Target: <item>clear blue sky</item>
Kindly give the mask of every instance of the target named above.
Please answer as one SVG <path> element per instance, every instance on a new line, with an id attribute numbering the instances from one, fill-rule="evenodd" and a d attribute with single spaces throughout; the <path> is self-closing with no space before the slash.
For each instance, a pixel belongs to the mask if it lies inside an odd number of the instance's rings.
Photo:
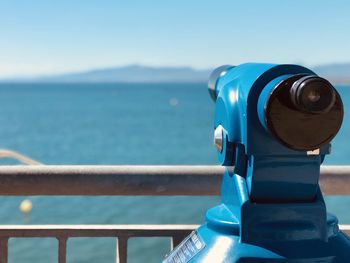
<path id="1" fill-rule="evenodd" d="M 258 61 L 282 63 L 301 63 L 307 65 L 314 65 L 338 62 L 350 62 L 350 1 L 278 0 L 223 1 L 219 0 L 175 0 L 171 1 L 161 0 L 136 1 L 132 0 L 121 1 L 115 0 L 61 0 L 57 1 L 41 0 L 0 0 L 0 76 L 42 74 L 60 72 L 65 72 L 131 64 L 140 64 L 158 66 L 191 66 L 197 68 L 206 68 L 228 63 L 235 64 L 250 61 Z"/>

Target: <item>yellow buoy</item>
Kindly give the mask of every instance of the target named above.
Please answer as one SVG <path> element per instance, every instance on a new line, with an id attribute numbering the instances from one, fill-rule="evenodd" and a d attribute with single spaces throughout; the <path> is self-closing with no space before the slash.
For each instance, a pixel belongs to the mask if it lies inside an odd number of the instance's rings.
<path id="1" fill-rule="evenodd" d="M 23 214 L 27 214 L 31 212 L 33 206 L 31 201 L 28 199 L 26 199 L 22 201 L 19 208 L 20 208 L 20 210 Z"/>

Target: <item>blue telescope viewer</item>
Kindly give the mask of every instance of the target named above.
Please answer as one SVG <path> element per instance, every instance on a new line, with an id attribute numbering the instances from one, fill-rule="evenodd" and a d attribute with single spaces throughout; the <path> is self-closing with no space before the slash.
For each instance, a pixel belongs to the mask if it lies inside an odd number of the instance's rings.
<path id="1" fill-rule="evenodd" d="M 219 161 L 225 168 L 222 186 L 222 204 L 208 210 L 206 214 L 206 222 L 183 241 L 163 262 L 168 263 L 305 263 L 350 263 L 350 239 L 340 231 L 336 217 L 328 213 L 319 186 L 320 166 L 331 147 L 330 143 L 340 129 L 343 118 L 343 104 L 338 92 L 326 79 L 320 77 L 305 67 L 294 65 L 252 64 L 234 66 L 222 66 L 213 71 L 209 83 L 209 92 L 216 104 L 214 126 L 214 140 Z"/>

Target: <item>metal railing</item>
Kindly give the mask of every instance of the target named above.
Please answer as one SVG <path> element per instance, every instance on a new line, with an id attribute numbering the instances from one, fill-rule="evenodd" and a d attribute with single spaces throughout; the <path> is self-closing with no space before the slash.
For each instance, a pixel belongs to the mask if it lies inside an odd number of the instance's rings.
<path id="1" fill-rule="evenodd" d="M 31 166 L 0 166 L 0 195 L 83 195 L 87 196 L 108 195 L 163 195 L 215 195 L 219 194 L 223 168 L 218 166 L 56 166 L 35 165 Z M 117 239 L 116 254 L 116 263 L 127 263 L 128 239 L 134 237 L 170 237 L 173 247 L 198 226 L 194 225 L 5 225 L 0 227 L 0 263 L 8 263 L 8 239 L 13 238 L 36 237 L 52 237 L 58 239 L 58 263 L 66 263 L 67 239 L 75 237 L 113 237 Z M 350 166 L 326 166 L 321 168 L 320 184 L 323 193 L 327 195 L 350 195 Z M 350 234 L 350 226 L 342 224 L 341 229 Z"/>
<path id="2" fill-rule="evenodd" d="M 67 247 L 67 242 L 69 238 L 82 237 L 113 237 L 117 239 L 116 254 L 116 263 L 123 263 L 127 262 L 127 257 L 128 239 L 135 237 L 170 237 L 171 242 L 170 247 L 171 249 L 178 244 L 192 231 L 198 226 L 196 225 L 5 225 L 0 227 L 0 262 L 3 263 L 8 262 L 8 242 L 9 238 L 32 238 L 36 237 L 45 238 L 56 238 L 58 241 L 58 263 L 66 263 Z"/>

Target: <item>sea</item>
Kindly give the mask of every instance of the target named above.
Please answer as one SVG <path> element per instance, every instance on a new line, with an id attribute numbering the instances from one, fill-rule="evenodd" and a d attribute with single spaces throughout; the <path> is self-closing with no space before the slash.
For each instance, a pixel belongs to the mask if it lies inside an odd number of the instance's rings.
<path id="1" fill-rule="evenodd" d="M 0 84 L 0 148 L 14 150 L 41 162 L 47 164 L 156 165 L 183 165 L 218 164 L 212 142 L 213 130 L 214 103 L 210 98 L 205 84 L 28 84 Z M 154 197 L 144 196 L 130 197 L 110 196 L 88 197 L 64 197 L 26 196 L 12 197 L 0 196 L 0 224 L 203 224 L 205 210 L 219 203 L 220 197 Z M 9 248 L 9 263 L 46 263 L 57 262 L 57 240 L 49 238 L 37 239 L 10 239 Z M 71 238 L 68 243 L 68 262 L 93 262 L 100 263 L 115 262 L 116 240 L 112 238 Z M 338 135 L 333 142 L 332 153 L 325 160 L 326 165 L 345 165 L 350 163 L 350 87 L 341 86 L 337 88 L 343 99 L 345 110 L 344 123 Z M 169 249 L 169 238 L 134 238 L 129 240 L 129 263 L 144 263 L 160 262 Z M 333 196 L 325 198 L 329 211 L 336 213 L 341 223 L 350 223 L 350 198 Z M 20 202 L 28 198 L 33 204 L 32 212 L 27 216 L 23 216 L 19 210 Z M 13 160 L 1 159 L 0 164 L 17 164 Z"/>

